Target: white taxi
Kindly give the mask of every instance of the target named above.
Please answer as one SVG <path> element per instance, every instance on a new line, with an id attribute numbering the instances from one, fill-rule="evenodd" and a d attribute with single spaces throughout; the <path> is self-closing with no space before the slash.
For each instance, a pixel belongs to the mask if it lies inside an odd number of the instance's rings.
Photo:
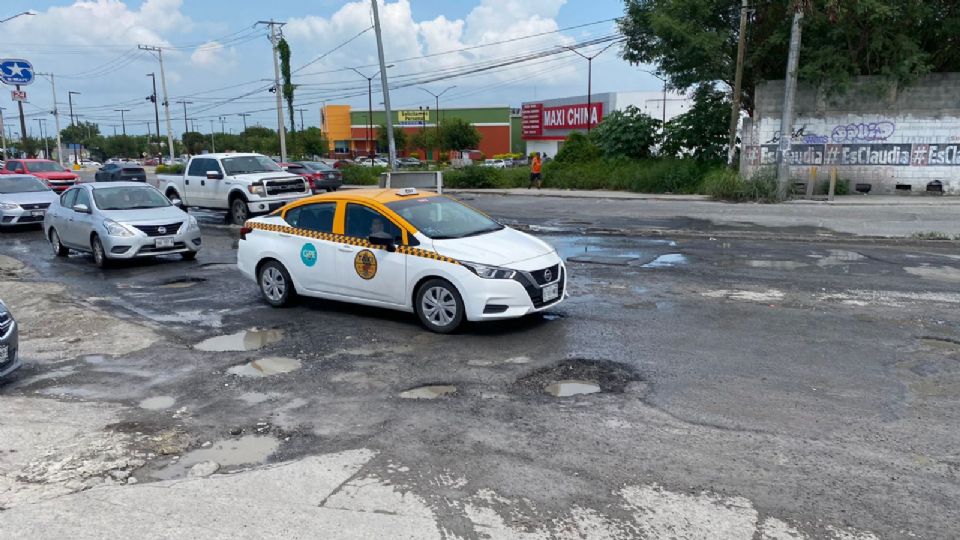
<path id="1" fill-rule="evenodd" d="M 515 318 L 552 307 L 566 297 L 567 270 L 555 249 L 541 240 L 505 226 L 487 216 L 447 196 L 407 189 L 367 189 L 336 192 L 301 199 L 271 214 L 249 220 L 241 230 L 238 252 L 238 266 L 242 273 L 256 281 L 266 302 L 281 307 L 299 295 L 370 305 L 416 313 L 426 329 L 442 333 L 453 332 L 464 320 L 479 321 Z"/>

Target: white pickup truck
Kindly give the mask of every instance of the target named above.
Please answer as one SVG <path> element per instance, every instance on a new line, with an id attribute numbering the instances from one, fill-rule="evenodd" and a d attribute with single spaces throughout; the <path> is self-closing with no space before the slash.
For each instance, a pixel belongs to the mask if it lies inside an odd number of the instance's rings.
<path id="1" fill-rule="evenodd" d="M 179 201 L 184 208 L 189 207 L 224 210 L 229 211 L 228 220 L 241 226 L 252 214 L 267 213 L 293 201 L 311 194 L 310 186 L 302 176 L 286 172 L 270 158 L 259 154 L 245 153 L 198 154 L 190 159 L 182 175 L 157 175 L 157 188 L 172 201 Z"/>

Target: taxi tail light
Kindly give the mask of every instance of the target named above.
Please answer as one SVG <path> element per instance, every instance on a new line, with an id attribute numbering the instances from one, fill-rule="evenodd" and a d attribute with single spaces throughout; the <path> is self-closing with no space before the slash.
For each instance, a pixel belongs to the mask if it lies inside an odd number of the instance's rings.
<path id="1" fill-rule="evenodd" d="M 246 235 L 253 232 L 253 227 L 243 226 L 240 230 L 240 240 L 246 240 Z"/>

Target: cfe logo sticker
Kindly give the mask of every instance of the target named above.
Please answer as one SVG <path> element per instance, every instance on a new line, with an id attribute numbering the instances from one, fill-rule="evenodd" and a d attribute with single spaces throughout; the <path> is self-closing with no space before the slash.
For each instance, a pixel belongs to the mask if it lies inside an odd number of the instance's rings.
<path id="1" fill-rule="evenodd" d="M 355 256 L 354 265 L 356 272 L 362 279 L 369 280 L 375 277 L 377 270 L 377 261 L 375 255 L 369 250 L 362 250 Z"/>
<path id="2" fill-rule="evenodd" d="M 301 259 L 304 265 L 308 267 L 314 266 L 317 262 L 318 254 L 316 247 L 310 243 L 306 243 L 302 248 L 300 253 Z"/>

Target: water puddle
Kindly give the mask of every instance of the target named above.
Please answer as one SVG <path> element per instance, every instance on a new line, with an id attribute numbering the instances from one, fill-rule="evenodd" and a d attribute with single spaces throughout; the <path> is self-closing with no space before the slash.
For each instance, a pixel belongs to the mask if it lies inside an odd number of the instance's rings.
<path id="1" fill-rule="evenodd" d="M 247 363 L 229 368 L 227 372 L 231 374 L 246 377 L 264 377 L 291 372 L 301 368 L 301 362 L 296 359 L 277 357 L 270 357 L 252 361 Z"/>
<path id="2" fill-rule="evenodd" d="M 532 360 L 526 356 L 517 356 L 504 359 L 475 359 L 467 361 L 469 366 L 486 367 L 508 364 L 515 364 L 519 365 L 528 363 Z"/>
<path id="3" fill-rule="evenodd" d="M 220 470 L 262 463 L 278 449 L 280 444 L 278 440 L 269 436 L 248 435 L 237 439 L 228 439 L 217 442 L 207 448 L 201 448 L 186 453 L 182 457 L 163 468 L 149 473 L 152 478 L 160 480 L 168 480 L 185 477 L 190 469 L 196 464 L 206 462 L 213 462 L 219 465 Z"/>
<path id="4" fill-rule="evenodd" d="M 601 392 L 601 387 L 595 382 L 584 380 L 561 380 L 548 385 L 544 389 L 545 392 L 555 397 L 568 397 L 572 396 L 597 393 Z"/>
<path id="5" fill-rule="evenodd" d="M 667 240 L 613 238 L 590 236 L 559 236 L 543 238 L 555 247 L 558 253 L 564 260 L 574 262 L 622 266 L 626 266 L 639 259 L 654 260 L 657 255 L 654 251 L 659 247 L 670 245 L 671 241 Z"/>
<path id="6" fill-rule="evenodd" d="M 399 396 L 405 399 L 434 399 L 455 394 L 458 387 L 450 385 L 429 385 L 408 390 L 400 393 Z"/>
<path id="7" fill-rule="evenodd" d="M 654 260 L 642 266 L 644 268 L 670 268 L 679 265 L 683 265 L 687 263 L 687 259 L 684 255 L 676 253 L 672 253 L 659 256 Z"/>
<path id="8" fill-rule="evenodd" d="M 274 329 L 266 330 L 253 329 L 233 334 L 213 337 L 196 344 L 194 348 L 201 351 L 214 352 L 237 352 L 258 350 L 268 345 L 282 340 L 284 335 L 282 330 Z"/>
<path id="9" fill-rule="evenodd" d="M 172 408 L 176 401 L 175 398 L 171 396 L 157 396 L 142 400 L 139 404 L 139 407 L 146 410 L 162 410 Z"/>
<path id="10" fill-rule="evenodd" d="M 923 266 L 919 267 L 909 267 L 903 268 L 907 273 L 921 278 L 930 279 L 941 281 L 960 282 L 960 269 L 947 266 L 936 267 L 928 266 Z"/>
<path id="11" fill-rule="evenodd" d="M 842 265 L 863 261 L 866 258 L 861 254 L 853 251 L 843 250 L 831 249 L 825 257 L 814 256 L 817 260 L 816 264 L 822 267 Z"/>
<path id="12" fill-rule="evenodd" d="M 782 260 L 749 260 L 745 262 L 748 267 L 756 268 L 782 270 L 794 270 L 808 266 L 808 264 L 796 261 Z"/>
<path id="13" fill-rule="evenodd" d="M 250 405 L 254 405 L 266 402 L 279 397 L 279 394 L 270 394 L 258 392 L 246 392 L 236 398 Z"/>
<path id="14" fill-rule="evenodd" d="M 180 289 L 193 287 L 199 283 L 207 282 L 208 279 L 196 277 L 184 277 L 167 281 L 160 285 L 159 288 L 168 289 Z"/>
<path id="15" fill-rule="evenodd" d="M 93 365 L 98 365 L 102 364 L 106 362 L 106 357 L 103 355 L 89 355 L 82 358 L 87 363 Z"/>

